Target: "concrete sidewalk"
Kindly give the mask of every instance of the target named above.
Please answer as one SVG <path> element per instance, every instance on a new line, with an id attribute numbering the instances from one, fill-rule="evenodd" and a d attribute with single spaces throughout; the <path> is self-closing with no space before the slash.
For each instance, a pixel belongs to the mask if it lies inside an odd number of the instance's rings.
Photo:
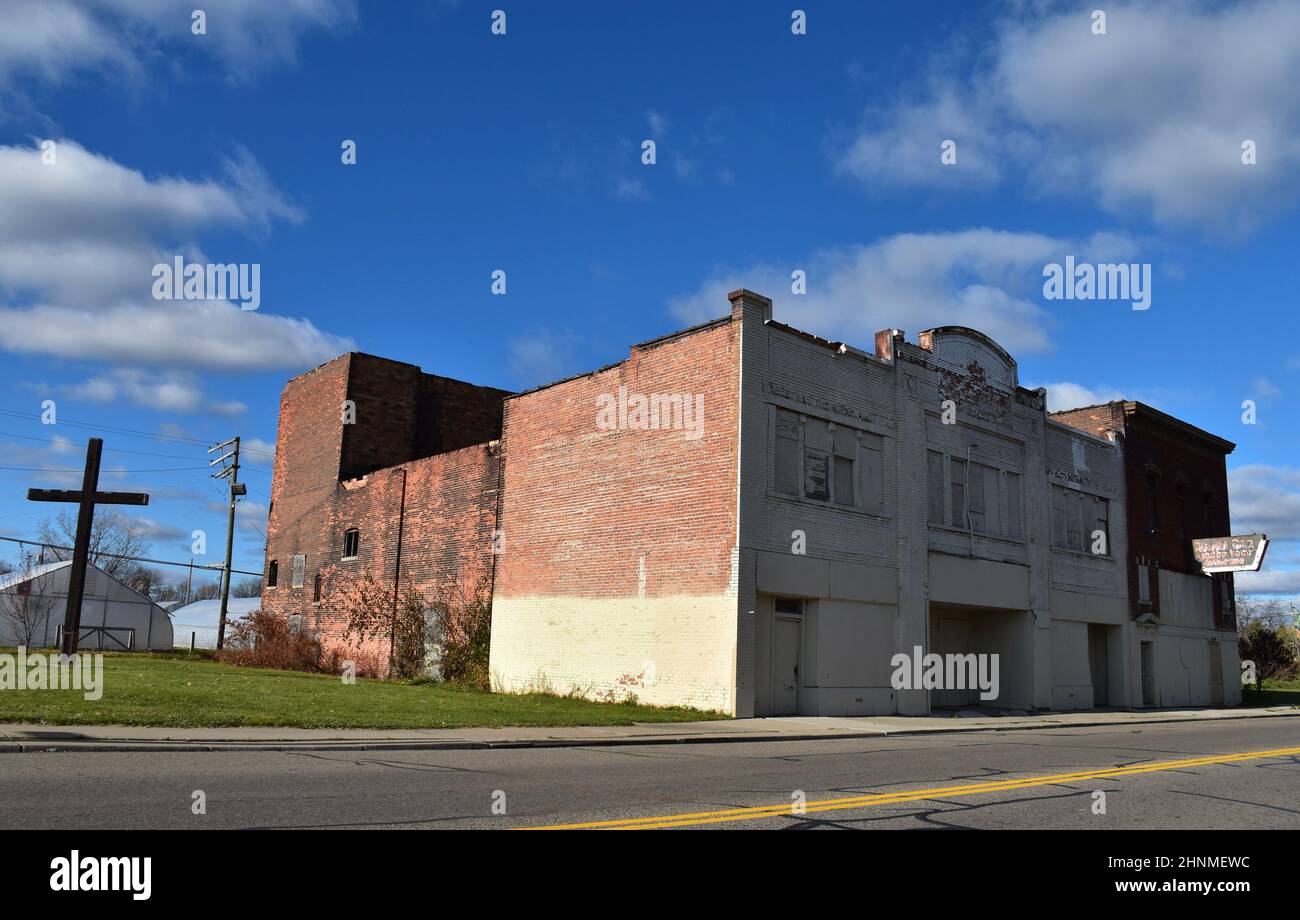
<path id="1" fill-rule="evenodd" d="M 968 710 L 940 716 L 894 717 L 784 717 L 686 723 L 639 723 L 627 726 L 476 728 L 394 730 L 358 729 L 307 729 L 276 727 L 170 728 L 125 726 L 67 726 L 0 723 L 0 753 L 50 751 L 372 750 L 467 749 L 826 740 L 963 732 L 1148 725 L 1178 722 L 1298 717 L 1300 709 L 1285 706 L 1261 708 L 1120 711 L 1116 710 L 1034 714 Z"/>

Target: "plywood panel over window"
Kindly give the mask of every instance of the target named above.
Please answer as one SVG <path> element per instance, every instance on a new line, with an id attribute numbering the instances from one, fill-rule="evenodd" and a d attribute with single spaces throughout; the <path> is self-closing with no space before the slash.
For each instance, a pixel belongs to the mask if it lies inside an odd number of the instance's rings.
<path id="1" fill-rule="evenodd" d="M 884 464 L 883 439 L 875 434 L 863 433 L 860 440 L 860 461 L 862 469 L 860 478 L 862 497 L 861 506 L 869 511 L 884 512 Z"/>
<path id="2" fill-rule="evenodd" d="M 1052 493 L 1053 529 L 1053 547 L 1106 555 L 1110 554 L 1109 519 L 1109 503 L 1107 499 L 1054 485 L 1050 488 Z"/>
<path id="3" fill-rule="evenodd" d="M 933 524 L 942 524 L 944 520 L 944 496 L 943 455 L 936 451 L 929 451 L 927 457 L 929 501 L 929 521 Z"/>
<path id="4" fill-rule="evenodd" d="M 775 414 L 775 476 L 774 487 L 777 492 L 790 495 L 800 495 L 801 443 L 800 424 L 798 414 L 777 408 Z"/>
<path id="5" fill-rule="evenodd" d="M 880 436 L 843 425 L 773 407 L 773 491 L 777 494 L 881 513 L 884 507 L 884 444 Z"/>

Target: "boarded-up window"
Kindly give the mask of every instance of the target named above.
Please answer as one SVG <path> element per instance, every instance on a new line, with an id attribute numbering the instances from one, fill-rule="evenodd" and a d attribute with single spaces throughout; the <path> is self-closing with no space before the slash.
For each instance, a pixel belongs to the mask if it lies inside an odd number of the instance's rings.
<path id="1" fill-rule="evenodd" d="M 824 501 L 830 501 L 830 466 L 832 442 L 830 428 L 827 422 L 815 419 L 808 419 L 804 426 L 804 496 L 810 499 Z"/>
<path id="2" fill-rule="evenodd" d="M 928 472 L 928 482 L 929 520 L 931 524 L 942 524 L 944 520 L 944 500 L 943 455 L 935 451 L 929 451 L 927 456 Z"/>
<path id="3" fill-rule="evenodd" d="M 1068 549 L 1083 551 L 1081 496 L 1076 492 L 1071 491 L 1066 494 L 1067 507 Z"/>
<path id="4" fill-rule="evenodd" d="M 1151 599 L 1150 582 L 1150 569 L 1148 565 L 1140 563 L 1137 566 L 1138 594 L 1138 599 L 1140 603 L 1150 603 Z"/>
<path id="5" fill-rule="evenodd" d="M 807 498 L 824 501 L 829 500 L 829 456 L 825 452 L 806 448 L 804 458 L 804 494 Z"/>
<path id="6" fill-rule="evenodd" d="M 967 502 L 971 529 L 983 533 L 989 532 L 988 517 L 986 513 L 987 473 L 992 471 L 988 468 L 979 464 L 971 463 L 968 468 L 969 478 Z M 996 519 L 996 513 L 992 506 L 996 499 L 996 486 L 990 496 L 992 500 L 988 503 Z"/>
<path id="7" fill-rule="evenodd" d="M 967 507 L 966 488 L 966 461 L 953 458 L 950 462 L 952 490 L 952 526 L 965 529 L 967 523 L 966 512 Z"/>
<path id="8" fill-rule="evenodd" d="M 834 499 L 837 504 L 853 506 L 854 502 L 853 461 L 847 458 L 836 456 L 834 460 Z"/>
<path id="9" fill-rule="evenodd" d="M 1095 516 L 1094 531 L 1100 531 L 1104 538 L 1104 555 L 1110 555 L 1110 546 L 1108 504 L 1107 499 L 1094 498 L 1094 510 Z"/>
<path id="10" fill-rule="evenodd" d="M 861 440 L 860 479 L 861 497 L 860 506 L 869 511 L 880 513 L 884 511 L 884 471 L 883 440 L 879 436 L 863 433 Z"/>
<path id="11" fill-rule="evenodd" d="M 293 556 L 293 561 L 291 587 L 295 588 L 299 588 L 303 587 L 305 578 L 305 555 L 299 554 Z"/>
<path id="12" fill-rule="evenodd" d="M 1064 548 L 1068 545 L 1068 530 L 1066 490 L 1059 486 L 1051 486 L 1052 507 L 1053 545 Z"/>
<path id="13" fill-rule="evenodd" d="M 775 476 L 774 489 L 779 493 L 797 496 L 800 492 L 800 427 L 798 414 L 777 408 L 775 412 Z"/>
<path id="14" fill-rule="evenodd" d="M 857 461 L 858 446 L 856 433 L 851 429 L 837 426 L 834 431 L 834 501 L 841 505 L 852 506 L 856 505 L 854 478 L 854 468 Z"/>
<path id="15" fill-rule="evenodd" d="M 1148 530 L 1153 531 L 1159 530 L 1159 478 L 1157 474 L 1148 473 L 1146 484 L 1146 495 Z"/>
<path id="16" fill-rule="evenodd" d="M 1005 476 L 1007 503 L 1007 525 L 1006 534 L 1010 539 L 1017 540 L 1023 539 L 1023 529 L 1022 520 L 1020 475 L 1012 472 L 1007 472 Z"/>

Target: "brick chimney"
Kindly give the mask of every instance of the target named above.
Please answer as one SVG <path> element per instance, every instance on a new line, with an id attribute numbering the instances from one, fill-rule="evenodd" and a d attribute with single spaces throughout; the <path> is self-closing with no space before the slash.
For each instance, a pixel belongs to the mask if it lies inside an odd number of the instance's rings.
<path id="1" fill-rule="evenodd" d="M 887 361 L 893 362 L 896 354 L 895 343 L 904 341 L 906 332 L 893 328 L 879 331 L 875 335 L 875 355 Z"/>
<path id="2" fill-rule="evenodd" d="M 760 323 L 772 319 L 772 300 L 765 296 L 742 288 L 731 292 L 728 296 L 732 306 L 732 316 L 733 320 L 748 318 Z"/>

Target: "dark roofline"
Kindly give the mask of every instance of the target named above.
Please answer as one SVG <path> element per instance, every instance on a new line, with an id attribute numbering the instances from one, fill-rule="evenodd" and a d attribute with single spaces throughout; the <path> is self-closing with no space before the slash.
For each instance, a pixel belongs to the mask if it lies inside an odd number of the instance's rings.
<path id="1" fill-rule="evenodd" d="M 454 382 L 505 395 L 511 395 L 512 391 L 484 385 L 461 379 L 427 371 L 420 365 L 369 353 L 353 350 L 339 355 L 309 370 L 289 378 L 286 382 L 286 387 L 291 383 L 315 373 L 326 367 L 342 360 L 358 357 L 379 361 L 392 365 L 398 365 L 412 368 L 421 375 Z"/>
<path id="2" fill-rule="evenodd" d="M 1181 419 L 1163 412 L 1147 404 L 1135 401 L 1123 401 L 1123 409 L 1126 416 L 1143 414 L 1148 415 L 1156 420 L 1185 433 L 1202 439 L 1220 448 L 1225 454 L 1232 453 L 1235 449 L 1235 443 L 1222 438 Z"/>
<path id="3" fill-rule="evenodd" d="M 592 370 L 576 374 L 518 392 L 505 397 L 505 401 L 539 392 L 566 383 L 600 374 L 625 364 L 630 358 L 632 352 L 656 347 L 687 336 L 732 322 L 730 315 L 698 324 L 629 346 L 629 356 L 619 361 L 610 363 Z"/>
<path id="4" fill-rule="evenodd" d="M 1118 406 L 1125 416 L 1143 415 L 1196 438 L 1203 440 L 1222 450 L 1227 455 L 1235 450 L 1236 444 L 1142 402 L 1130 400 L 1112 400 L 1112 401 L 1048 413 L 1049 417 Z"/>

